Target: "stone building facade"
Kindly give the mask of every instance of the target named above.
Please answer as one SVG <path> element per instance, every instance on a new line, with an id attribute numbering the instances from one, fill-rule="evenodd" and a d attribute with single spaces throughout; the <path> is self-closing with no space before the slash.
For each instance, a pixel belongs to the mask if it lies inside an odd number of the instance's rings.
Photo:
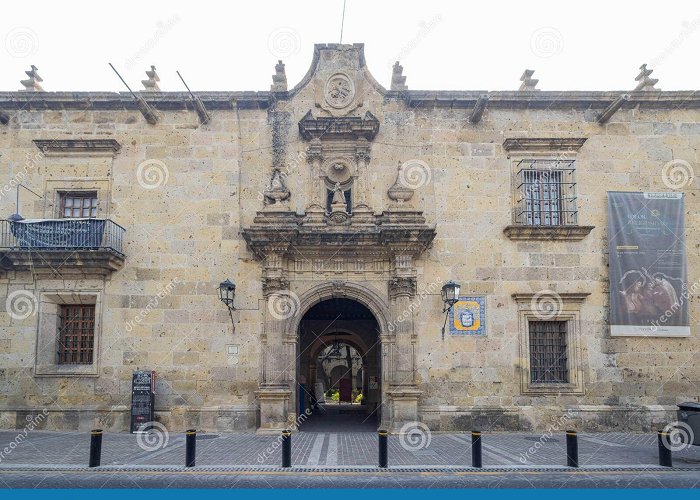
<path id="1" fill-rule="evenodd" d="M 380 425 L 395 431 L 419 421 L 434 430 L 541 429 L 567 414 L 578 429 L 647 429 L 673 419 L 676 403 L 700 397 L 698 302 L 690 294 L 690 337 L 616 337 L 610 336 L 606 191 L 670 191 L 685 193 L 688 282 L 700 280 L 700 235 L 695 224 L 700 206 L 697 181 L 690 176 L 678 183 L 677 168 L 696 169 L 700 158 L 700 95 L 696 92 L 655 90 L 646 73 L 637 89 L 629 92 L 538 92 L 528 71 L 519 91 L 413 91 L 397 63 L 389 90 L 378 83 L 365 65 L 363 45 L 317 45 L 309 72 L 294 88 L 288 89 L 283 64 L 278 64 L 270 92 L 161 92 L 152 84 L 135 99 L 127 93 L 39 91 L 33 68 L 24 92 L 0 92 L 0 210 L 4 218 L 19 211 L 24 222 L 3 221 L 0 263 L 0 428 L 23 427 L 28 416 L 47 410 L 46 429 L 128 429 L 133 370 L 156 371 L 156 418 L 173 431 L 194 427 L 205 430 L 279 432 L 300 414 L 297 386 L 301 376 L 313 378 L 314 357 L 328 335 L 340 335 L 361 353 L 368 376 L 368 399 Z M 559 378 L 538 383 L 533 328 L 538 321 L 556 321 Z M 460 283 L 462 296 L 481 299 L 479 334 L 458 331 L 466 323 L 451 311 L 446 331 L 441 288 L 449 279 Z M 554 174 L 561 206 L 549 207 L 534 219 L 526 214 L 534 201 L 522 192 L 528 173 L 542 166 Z M 228 277 L 237 284 L 232 315 L 218 298 L 218 284 Z M 22 245 L 22 234 L 43 244 Z"/>

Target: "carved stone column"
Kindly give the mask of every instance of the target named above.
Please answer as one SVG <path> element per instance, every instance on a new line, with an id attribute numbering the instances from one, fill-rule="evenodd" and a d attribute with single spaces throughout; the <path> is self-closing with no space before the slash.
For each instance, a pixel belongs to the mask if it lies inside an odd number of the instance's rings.
<path id="1" fill-rule="evenodd" d="M 321 165 L 323 160 L 322 147 L 320 139 L 312 139 L 307 149 L 307 161 L 310 165 L 309 176 L 309 182 L 312 189 L 312 195 L 310 204 L 322 204 L 321 190 L 319 188 L 319 181 Z"/>
<path id="2" fill-rule="evenodd" d="M 324 157 L 322 153 L 322 147 L 320 139 L 314 138 L 307 149 L 307 160 L 309 164 L 309 188 L 311 191 L 311 197 L 306 209 L 306 214 L 307 218 L 305 223 L 309 225 L 323 225 L 325 212 L 325 185 L 320 179 L 320 175 L 321 165 Z"/>
<path id="3" fill-rule="evenodd" d="M 284 325 L 290 313 L 290 307 L 294 307 L 296 303 L 289 291 L 289 281 L 284 277 L 283 260 L 288 245 L 281 244 L 264 247 L 263 293 L 263 325 L 260 387 L 256 394 L 260 404 L 260 426 L 258 433 L 277 434 L 286 428 L 290 412 L 290 402 L 292 394 L 290 375 L 290 363 L 294 364 L 293 349 L 285 341 Z"/>
<path id="4" fill-rule="evenodd" d="M 370 160 L 369 149 L 369 145 L 367 139 L 358 139 L 356 147 L 357 174 L 358 182 L 358 204 L 363 205 L 368 205 L 368 187 L 369 185 L 367 177 L 368 177 L 367 166 Z"/>
<path id="5" fill-rule="evenodd" d="M 413 320 L 414 304 L 416 292 L 416 277 L 393 277 L 389 283 L 390 308 L 394 335 L 394 343 L 391 350 L 391 376 L 387 395 L 390 401 L 389 410 L 389 424 L 391 432 L 399 432 L 404 425 L 418 420 L 418 402 L 421 392 L 417 387 L 415 377 L 415 341 Z"/>
<path id="6" fill-rule="evenodd" d="M 395 341 L 392 355 L 392 370 L 390 382 L 392 386 L 414 386 L 414 353 L 413 330 L 413 309 L 411 305 L 416 291 L 416 279 L 412 277 L 394 277 L 389 282 L 389 290 L 391 321 L 390 332 L 394 334 Z"/>
<path id="7" fill-rule="evenodd" d="M 355 158 L 357 163 L 356 174 L 357 181 L 355 190 L 357 194 L 357 202 L 353 210 L 353 222 L 357 225 L 371 225 L 373 222 L 373 212 L 369 204 L 369 197 L 370 183 L 368 177 L 368 165 L 370 160 L 369 149 L 369 144 L 366 139 L 362 138 L 357 140 Z"/>

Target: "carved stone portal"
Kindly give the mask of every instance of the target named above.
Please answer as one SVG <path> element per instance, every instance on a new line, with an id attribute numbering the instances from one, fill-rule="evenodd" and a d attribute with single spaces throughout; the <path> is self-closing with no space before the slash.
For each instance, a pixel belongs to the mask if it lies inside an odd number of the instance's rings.
<path id="1" fill-rule="evenodd" d="M 263 379 L 258 392 L 261 414 L 260 432 L 280 432 L 295 417 L 296 399 L 295 353 L 298 340 L 294 324 L 289 320 L 304 314 L 305 310 L 301 305 L 306 298 L 320 300 L 308 288 L 311 283 L 324 281 L 328 295 L 355 298 L 369 272 L 374 274 L 374 281 L 385 280 L 386 286 L 379 301 L 384 304 L 380 339 L 388 357 L 382 387 L 385 405 L 382 424 L 397 431 L 410 415 L 416 415 L 420 392 L 416 386 L 415 339 L 411 302 L 415 298 L 417 277 L 414 262 L 427 248 L 435 237 L 435 229 L 427 225 L 420 212 L 403 211 L 369 215 L 369 223 L 364 226 L 333 224 L 314 225 L 309 223 L 307 215 L 291 212 L 262 210 L 251 225 L 241 231 L 249 248 L 262 262 L 264 305 L 262 309 Z M 340 205 L 341 195 L 336 191 L 335 204 Z"/>
<path id="2" fill-rule="evenodd" d="M 416 382 L 415 341 L 411 303 L 416 293 L 417 272 L 414 263 L 433 241 L 436 229 L 427 225 L 422 213 L 414 210 L 406 203 L 414 193 L 398 183 L 388 191 L 393 202 L 383 214 L 375 213 L 368 204 L 371 143 L 379 131 L 379 121 L 368 111 L 362 116 L 348 115 L 361 104 L 362 80 L 357 78 L 359 68 L 344 69 L 334 66 L 321 76 L 315 75 L 317 92 L 323 80 L 323 95 L 315 101 L 322 116 L 314 117 L 310 110 L 298 123 L 300 136 L 307 142 L 308 180 L 313 189 L 303 214 L 290 210 L 284 205 L 290 194 L 283 175 L 275 167 L 268 188 L 264 193 L 267 205 L 242 232 L 249 248 L 262 263 L 263 298 L 266 302 L 262 308 L 262 380 L 257 394 L 260 407 L 260 433 L 275 433 L 285 429 L 296 416 L 298 324 L 307 309 L 325 297 L 341 296 L 356 299 L 377 315 L 381 351 L 385 357 L 382 362 L 382 425 L 396 431 L 407 422 L 416 420 L 420 395 Z M 365 284 L 371 276 L 373 292 Z"/>

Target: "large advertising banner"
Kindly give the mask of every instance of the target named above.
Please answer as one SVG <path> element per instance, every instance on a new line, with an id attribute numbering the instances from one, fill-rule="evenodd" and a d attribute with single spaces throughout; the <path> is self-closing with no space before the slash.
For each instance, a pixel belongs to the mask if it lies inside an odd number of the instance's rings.
<path id="1" fill-rule="evenodd" d="M 682 193 L 608 192 L 608 220 L 610 295 L 610 320 L 612 336 L 654 336 L 681 337 L 690 335 L 688 307 L 688 293 L 684 217 L 684 199 Z"/>

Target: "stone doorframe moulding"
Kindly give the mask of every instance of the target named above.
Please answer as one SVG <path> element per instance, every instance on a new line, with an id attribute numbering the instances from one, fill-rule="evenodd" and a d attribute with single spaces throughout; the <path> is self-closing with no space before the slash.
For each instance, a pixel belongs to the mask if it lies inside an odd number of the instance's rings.
<path id="1" fill-rule="evenodd" d="M 584 379 L 582 333 L 581 328 L 581 305 L 591 293 L 585 292 L 578 292 L 560 293 L 547 290 L 536 293 L 515 293 L 511 295 L 516 302 L 518 309 L 518 326 L 520 341 L 520 358 L 519 362 L 521 389 L 522 394 L 555 396 L 560 394 L 585 395 Z M 530 378 L 530 356 L 529 321 L 563 321 L 567 323 L 566 341 L 569 378 L 569 383 L 533 383 Z"/>
<path id="2" fill-rule="evenodd" d="M 270 322 L 270 315 L 266 309 L 266 326 L 272 335 L 263 334 L 263 378 L 260 388 L 256 393 L 260 403 L 260 424 L 257 434 L 277 434 L 286 428 L 294 428 L 298 422 L 295 384 L 296 378 L 298 335 L 299 324 L 308 310 L 319 302 L 335 298 L 346 298 L 354 300 L 368 308 L 376 318 L 379 330 L 381 377 L 381 427 L 396 433 L 406 422 L 416 422 L 418 415 L 418 402 L 421 392 L 416 386 L 413 377 L 404 376 L 415 372 L 414 355 L 402 356 L 399 346 L 405 346 L 412 351 L 415 340 L 411 319 L 407 319 L 403 324 L 407 327 L 405 331 L 399 332 L 389 327 L 391 317 L 396 315 L 395 308 L 403 303 L 396 303 L 396 292 L 391 292 L 388 285 L 386 295 L 372 288 L 352 281 L 328 281 L 311 287 L 297 295 L 287 289 L 277 293 L 296 297 L 297 303 L 294 314 L 290 317 Z M 410 300 L 408 288 L 404 286 L 400 295 Z M 392 298 L 391 304 L 386 300 L 391 294 Z"/>
<path id="3" fill-rule="evenodd" d="M 395 337 L 389 330 L 390 307 L 386 300 L 374 289 L 356 282 L 335 280 L 318 284 L 299 294 L 299 305 L 297 314 L 287 320 L 284 326 L 284 331 L 286 335 L 285 343 L 293 344 L 295 353 L 299 341 L 298 332 L 300 323 L 306 313 L 315 305 L 326 300 L 337 298 L 345 298 L 353 300 L 368 308 L 377 321 L 379 332 L 378 338 L 379 346 L 378 353 L 380 369 L 381 391 L 381 398 L 380 403 L 384 408 L 380 415 L 382 420 L 381 425 L 389 425 L 385 422 L 390 412 L 386 411 L 388 380 L 390 381 L 391 361 L 385 353 L 389 352 L 384 347 L 394 343 Z M 292 399 L 294 403 L 292 414 L 296 415 L 296 392 L 292 392 Z"/>
<path id="4" fill-rule="evenodd" d="M 99 377 L 100 347 L 102 335 L 103 289 L 85 289 L 77 291 L 69 289 L 47 289 L 40 290 L 37 320 L 36 350 L 34 364 L 34 377 Z M 67 304 L 87 304 L 95 306 L 95 318 L 93 342 L 93 362 L 89 364 L 59 364 L 57 358 L 58 354 L 57 339 L 59 324 L 59 306 Z"/>

